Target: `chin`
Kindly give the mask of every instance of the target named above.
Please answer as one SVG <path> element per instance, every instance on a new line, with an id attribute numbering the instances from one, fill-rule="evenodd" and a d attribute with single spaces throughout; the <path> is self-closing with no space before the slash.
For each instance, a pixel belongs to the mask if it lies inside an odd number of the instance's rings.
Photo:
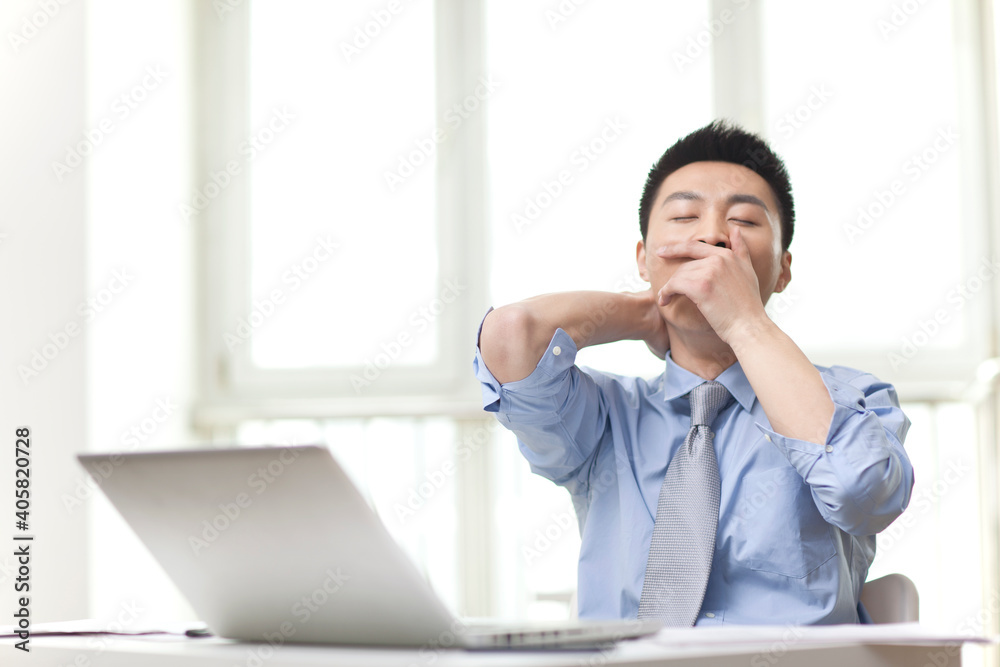
<path id="1" fill-rule="evenodd" d="M 660 308 L 665 320 L 672 325 L 680 329 L 700 331 L 712 331 L 711 327 L 695 304 L 687 296 L 675 296 L 667 306 Z"/>

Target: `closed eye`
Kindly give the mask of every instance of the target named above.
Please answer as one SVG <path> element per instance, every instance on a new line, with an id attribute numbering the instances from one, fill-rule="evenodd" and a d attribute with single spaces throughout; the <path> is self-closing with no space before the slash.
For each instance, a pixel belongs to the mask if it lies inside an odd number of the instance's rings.
<path id="1" fill-rule="evenodd" d="M 753 226 L 757 226 L 759 224 L 755 222 L 750 220 L 740 219 L 731 218 L 730 220 L 734 222 L 736 222 L 747 225 Z"/>

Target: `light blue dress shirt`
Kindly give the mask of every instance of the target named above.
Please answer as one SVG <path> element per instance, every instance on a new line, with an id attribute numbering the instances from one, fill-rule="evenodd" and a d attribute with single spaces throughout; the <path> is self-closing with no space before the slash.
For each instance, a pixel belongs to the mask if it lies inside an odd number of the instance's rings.
<path id="1" fill-rule="evenodd" d="M 735 363 L 716 378 L 735 397 L 712 424 L 721 481 L 721 498 L 716 547 L 703 605 L 695 624 L 822 624 L 859 622 L 858 598 L 875 553 L 876 536 L 907 507 L 914 473 L 902 444 L 910 422 L 899 407 L 894 388 L 869 374 L 842 367 L 818 368 L 836 408 L 823 445 L 775 434 L 739 363 Z M 577 576 L 580 618 L 636 618 L 660 489 L 667 465 L 690 429 L 688 392 L 704 380 L 667 359 L 665 373 L 651 380 L 615 375 L 575 366 L 577 349 L 570 335 L 558 328 L 535 370 L 522 380 L 501 385 L 489 372 L 477 347 L 474 368 L 482 388 L 484 408 L 515 434 L 532 470 L 569 490 L 577 513 L 582 542 Z"/>

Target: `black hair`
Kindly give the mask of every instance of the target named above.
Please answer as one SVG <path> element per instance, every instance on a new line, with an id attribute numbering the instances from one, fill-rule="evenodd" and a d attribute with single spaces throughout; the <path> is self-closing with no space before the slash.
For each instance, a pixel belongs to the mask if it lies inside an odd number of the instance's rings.
<path id="1" fill-rule="evenodd" d="M 642 240 L 646 238 L 650 214 L 657 193 L 664 180 L 675 171 L 691 163 L 705 161 L 719 161 L 735 163 L 753 170 L 768 183 L 778 204 L 778 213 L 781 223 L 782 249 L 787 250 L 791 242 L 794 228 L 794 204 L 789 176 L 783 161 L 776 155 L 762 138 L 739 127 L 721 120 L 716 120 L 680 139 L 664 152 L 658 161 L 650 169 L 642 194 L 639 211 Z"/>

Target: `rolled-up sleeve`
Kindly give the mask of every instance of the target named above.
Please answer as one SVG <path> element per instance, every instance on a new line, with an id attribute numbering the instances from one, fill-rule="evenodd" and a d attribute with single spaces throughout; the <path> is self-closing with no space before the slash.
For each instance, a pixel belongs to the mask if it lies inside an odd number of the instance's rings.
<path id="1" fill-rule="evenodd" d="M 828 522 L 853 535 L 873 535 L 883 530 L 902 513 L 909 502 L 913 484 L 913 470 L 902 444 L 910 424 L 900 407 L 894 388 L 870 375 L 840 367 L 834 367 L 821 374 L 835 407 L 826 439 L 823 445 L 782 436 L 758 423 L 757 427 L 784 455 L 809 486 L 818 510 Z"/>
<path id="2" fill-rule="evenodd" d="M 562 485 L 574 478 L 592 456 L 605 429 L 608 411 L 606 401 L 594 379 L 575 366 L 577 348 L 571 336 L 562 329 L 557 328 L 544 354 L 530 375 L 519 381 L 500 384 L 485 365 L 477 340 L 474 369 L 481 386 L 484 410 L 495 413 L 497 420 L 517 436 L 521 450 L 534 472 Z"/>

